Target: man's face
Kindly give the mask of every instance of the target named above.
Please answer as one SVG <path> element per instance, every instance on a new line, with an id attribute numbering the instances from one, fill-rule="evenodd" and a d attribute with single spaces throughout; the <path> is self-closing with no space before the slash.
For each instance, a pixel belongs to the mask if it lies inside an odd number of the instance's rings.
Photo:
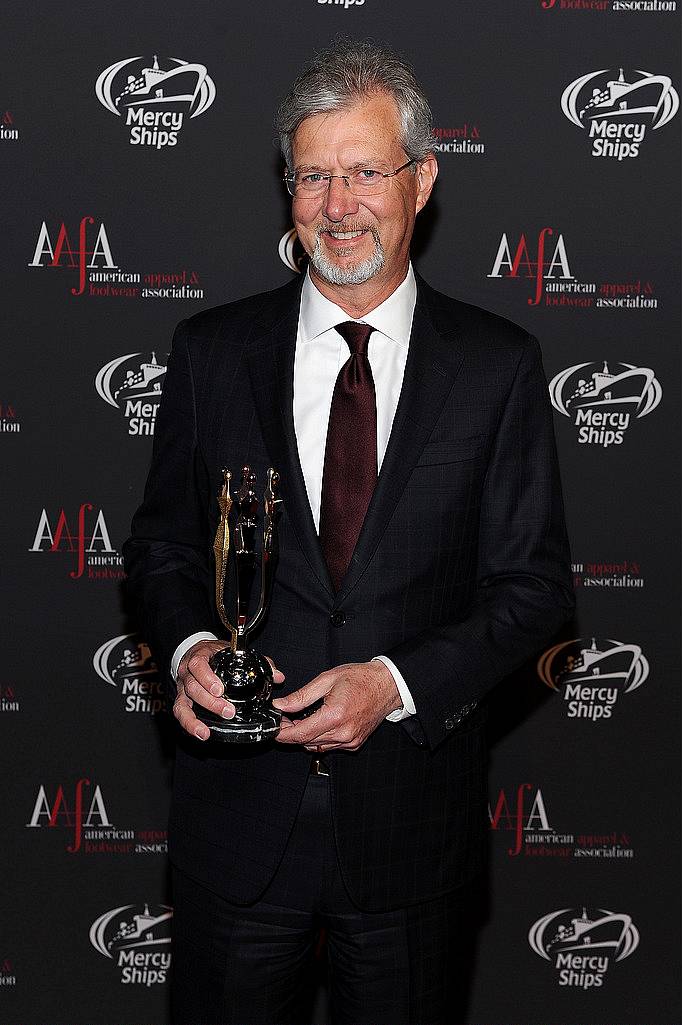
<path id="1" fill-rule="evenodd" d="M 387 181 L 387 191 L 375 196 L 354 196 L 342 178 L 333 178 L 323 194 L 309 198 L 297 195 L 292 202 L 293 218 L 299 238 L 311 261 L 313 273 L 333 285 L 355 285 L 374 277 L 377 284 L 402 278 L 406 270 L 415 217 L 428 198 L 435 178 L 435 160 L 431 159 L 419 165 L 416 176 L 409 167 Z M 361 165 L 389 173 L 407 162 L 407 157 L 400 143 L 400 127 L 398 110 L 394 98 L 381 92 L 340 111 L 311 116 L 302 122 L 293 138 L 294 171 L 317 171 L 345 174 Z"/>

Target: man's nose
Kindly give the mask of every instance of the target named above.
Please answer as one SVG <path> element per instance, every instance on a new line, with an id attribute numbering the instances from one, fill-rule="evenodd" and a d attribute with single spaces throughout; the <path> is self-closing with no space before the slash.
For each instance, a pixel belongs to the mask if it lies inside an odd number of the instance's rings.
<path id="1" fill-rule="evenodd" d="M 357 213 L 359 206 L 358 199 L 352 193 L 345 179 L 341 177 L 334 177 L 330 179 L 323 207 L 323 212 L 326 218 L 331 221 L 341 221 L 346 215 Z"/>

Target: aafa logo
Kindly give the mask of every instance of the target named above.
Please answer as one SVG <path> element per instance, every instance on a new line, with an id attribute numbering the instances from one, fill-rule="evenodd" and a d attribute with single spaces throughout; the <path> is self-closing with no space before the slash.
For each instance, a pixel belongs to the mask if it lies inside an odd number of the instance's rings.
<path id="1" fill-rule="evenodd" d="M 76 529 L 72 529 L 63 506 L 52 520 L 44 507 L 41 512 L 30 552 L 69 553 L 76 556 L 76 568 L 69 571 L 69 577 L 74 580 L 82 579 L 87 566 L 87 580 L 124 579 L 122 557 L 112 546 L 103 510 L 99 509 L 92 523 L 95 506 L 86 501 L 78 508 Z"/>
<path id="2" fill-rule="evenodd" d="M 671 121 L 679 108 L 679 97 L 669 77 L 640 70 L 631 71 L 626 78 L 622 66 L 617 77 L 612 69 L 604 69 L 581 76 L 566 87 L 561 98 L 561 109 L 570 122 L 587 132 L 592 143 L 591 156 L 604 157 L 620 160 L 638 157 L 647 129 L 657 130 Z"/>
<path id="3" fill-rule="evenodd" d="M 118 907 L 106 912 L 93 922 L 89 932 L 90 943 L 100 955 L 115 961 L 121 972 L 120 983 L 143 985 L 147 987 L 165 982 L 171 961 L 170 945 L 171 941 L 170 927 L 173 909 L 166 905 L 145 905 L 130 904 Z"/>
<path id="4" fill-rule="evenodd" d="M 120 691 L 124 699 L 124 711 L 157 714 L 164 707 L 158 669 L 147 644 L 134 633 L 129 633 L 112 638 L 99 647 L 92 658 L 95 671 L 102 680 Z"/>
<path id="5" fill-rule="evenodd" d="M 489 802 L 488 809 L 490 827 L 494 832 L 503 831 L 514 834 L 514 845 L 507 850 L 508 856 L 518 856 L 523 846 L 524 834 L 532 834 L 538 832 L 555 833 L 549 823 L 541 788 L 535 788 L 529 783 L 522 783 L 517 788 L 516 795 L 511 797 L 511 805 L 504 788 L 499 790 L 494 810 Z M 533 798 L 528 803 L 527 798 Z"/>
<path id="6" fill-rule="evenodd" d="M 491 271 L 486 277 L 493 278 L 531 279 L 535 284 L 534 295 L 526 300 L 528 305 L 535 306 L 540 303 L 545 283 L 555 278 L 566 280 L 575 279 L 570 269 L 563 235 L 559 232 L 553 247 L 547 245 L 548 239 L 556 233 L 552 227 L 543 227 L 538 234 L 535 248 L 531 254 L 532 240 L 527 241 L 525 233 L 521 234 L 513 255 L 506 233 L 502 233 Z"/>
<path id="7" fill-rule="evenodd" d="M 100 786 L 96 784 L 89 799 L 85 791 L 91 786 L 91 781 L 85 777 L 78 780 L 74 786 L 72 799 L 67 800 L 64 785 L 58 784 L 51 804 L 48 798 L 45 786 L 41 784 L 38 790 L 30 821 L 26 824 L 26 828 L 66 828 L 73 831 L 73 840 L 65 849 L 70 853 L 77 853 L 81 848 L 84 830 L 101 829 L 114 829 L 108 815 Z"/>
<path id="8" fill-rule="evenodd" d="M 542 655 L 538 662 L 537 669 L 540 678 L 549 688 L 562 695 L 566 705 L 567 717 L 587 719 L 594 722 L 611 717 L 619 695 L 631 693 L 645 682 L 649 674 L 649 664 L 638 644 L 627 644 L 611 639 L 598 639 L 593 637 L 590 642 L 580 639 L 563 642 L 552 647 Z"/>
<path id="9" fill-rule="evenodd" d="M 204 65 L 167 57 L 167 69 L 162 69 L 155 54 L 151 68 L 145 65 L 145 58 L 139 56 L 119 61 L 107 68 L 98 76 L 94 92 L 103 106 L 118 117 L 124 117 L 126 126 L 130 128 L 129 144 L 149 146 L 159 150 L 167 146 L 176 146 L 185 118 L 193 119 L 205 113 L 214 101 L 216 93 L 215 86 Z"/>
<path id="10" fill-rule="evenodd" d="M 559 985 L 587 989 L 601 986 L 610 964 L 619 962 L 630 956 L 639 945 L 639 932 L 632 922 L 630 915 L 597 908 L 589 910 L 584 906 L 580 915 L 576 909 L 567 908 L 547 914 L 535 922 L 529 931 L 528 940 L 532 950 L 542 958 L 553 964 L 558 973 Z"/>
<path id="11" fill-rule="evenodd" d="M 577 439 L 579 444 L 590 444 L 605 448 L 622 444 L 626 433 L 633 420 L 645 417 L 659 405 L 662 395 L 662 390 L 653 370 L 625 363 L 605 362 L 579 363 L 564 370 L 553 378 L 549 385 L 551 403 L 558 412 L 571 419 L 578 430 Z"/>
<path id="12" fill-rule="evenodd" d="M 114 261 L 105 225 L 102 221 L 96 231 L 96 237 L 90 243 L 88 230 L 90 225 L 96 224 L 92 216 L 83 216 L 78 227 L 78 245 L 72 244 L 65 222 L 60 223 L 53 243 L 48 230 L 47 223 L 43 221 L 38 235 L 33 257 L 27 266 L 34 267 L 66 268 L 79 271 L 78 288 L 71 287 L 71 295 L 81 296 L 85 290 L 87 271 L 116 271 L 118 266 Z"/>
<path id="13" fill-rule="evenodd" d="M 128 425 L 128 435 L 133 436 L 146 436 L 153 435 L 157 411 L 167 368 L 165 364 L 159 364 L 153 351 L 147 361 L 140 361 L 141 353 L 137 352 L 117 357 L 104 365 L 98 372 L 95 378 L 95 387 L 98 394 L 109 405 L 122 410 Z"/>

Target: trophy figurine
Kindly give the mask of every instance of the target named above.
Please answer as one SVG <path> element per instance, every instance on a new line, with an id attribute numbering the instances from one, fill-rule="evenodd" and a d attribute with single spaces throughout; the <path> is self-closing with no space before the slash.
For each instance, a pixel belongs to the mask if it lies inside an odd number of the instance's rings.
<path id="1" fill-rule="evenodd" d="M 236 493 L 237 516 L 233 532 L 236 585 L 236 626 L 231 623 L 226 613 L 224 599 L 225 579 L 229 564 L 230 538 L 230 513 L 233 503 L 230 491 L 231 472 L 224 468 L 222 489 L 218 498 L 221 514 L 214 544 L 216 571 L 216 605 L 221 620 L 229 636 L 230 646 L 213 654 L 208 663 L 225 688 L 222 697 L 234 704 L 236 713 L 233 719 L 227 720 L 195 705 L 196 716 L 210 728 L 212 738 L 228 743 L 250 743 L 273 739 L 279 730 L 282 715 L 270 703 L 273 684 L 272 668 L 267 659 L 247 646 L 249 637 L 263 620 L 270 602 L 276 558 L 276 508 L 281 501 L 277 494 L 279 475 L 273 468 L 268 469 L 263 499 L 263 534 L 260 561 L 260 595 L 257 608 L 252 618 L 248 618 L 247 607 L 257 567 L 256 536 L 258 500 L 255 490 L 256 475 L 245 465 L 241 487 Z"/>

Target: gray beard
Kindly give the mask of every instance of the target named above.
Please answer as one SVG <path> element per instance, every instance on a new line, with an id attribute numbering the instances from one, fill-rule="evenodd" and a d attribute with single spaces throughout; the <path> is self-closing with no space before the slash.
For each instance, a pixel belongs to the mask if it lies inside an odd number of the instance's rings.
<path id="1" fill-rule="evenodd" d="M 324 255 L 322 249 L 321 238 L 319 234 L 313 251 L 310 257 L 311 264 L 320 277 L 331 285 L 358 285 L 364 283 L 383 269 L 385 261 L 384 251 L 377 232 L 372 231 L 375 247 L 373 254 L 367 259 L 357 264 L 342 268 L 336 265 Z"/>

